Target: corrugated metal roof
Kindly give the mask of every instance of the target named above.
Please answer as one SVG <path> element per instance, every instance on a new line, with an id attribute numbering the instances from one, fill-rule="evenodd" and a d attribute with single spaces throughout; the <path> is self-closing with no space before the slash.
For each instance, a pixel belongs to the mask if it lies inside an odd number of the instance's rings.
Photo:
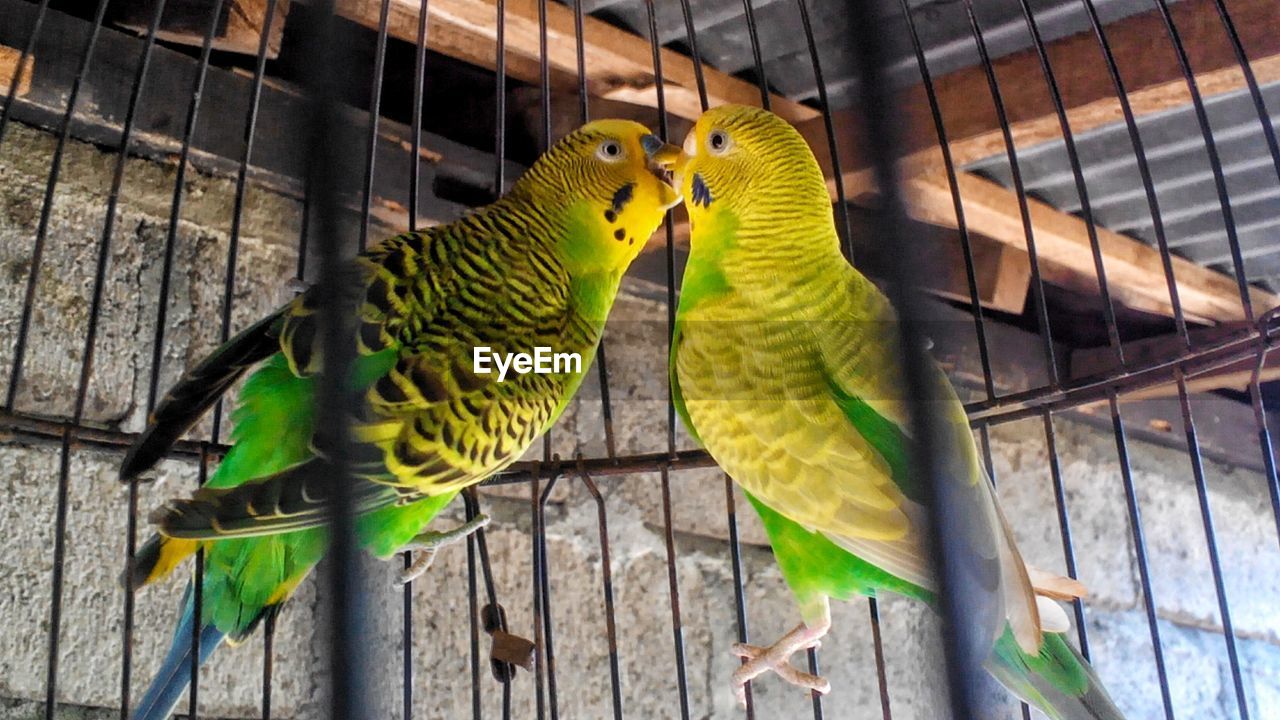
<path id="1" fill-rule="evenodd" d="M 1151 171 L 1167 240 L 1174 252 L 1196 262 L 1229 274 L 1233 272 L 1224 218 L 1204 140 L 1192 106 L 1140 118 L 1137 124 Z M 1223 166 L 1229 200 L 1249 281 L 1280 291 L 1280 179 L 1266 145 L 1256 108 L 1247 90 L 1210 97 L 1205 103 L 1213 138 Z M 1118 122 L 1076 137 L 1088 198 L 1096 223 L 1155 245 L 1154 224 L 1126 125 Z M 1063 140 L 1017 150 L 1017 158 L 1027 192 L 1065 211 L 1079 214 L 1082 209 Z M 1012 183 L 1007 156 L 1003 154 L 977 162 L 969 168 L 1011 188 Z M 1262 87 L 1272 126 L 1280 124 L 1280 86 L 1280 82 Z"/>
<path id="2" fill-rule="evenodd" d="M 755 18 L 765 75 L 772 89 L 793 99 L 817 104 L 817 86 L 796 0 L 749 0 Z M 688 0 L 701 59 L 715 68 L 756 82 L 756 72 L 743 0 Z M 908 0 L 931 73 L 936 76 L 977 64 L 979 60 L 964 4 L 955 0 Z M 846 108 L 855 103 L 856 85 L 854 49 L 848 44 L 850 16 L 846 0 L 805 0 L 811 17 L 821 65 L 833 109 Z M 1032 45 L 1020 5 L 1016 0 L 982 0 L 973 4 L 991 57 L 1001 57 Z M 899 0 L 881 0 L 881 10 L 876 20 L 896 47 L 893 80 L 901 85 L 919 82 L 919 73 Z M 1081 0 L 1029 0 L 1041 34 L 1047 42 L 1090 28 Z M 644 37 L 649 37 L 647 3 L 634 0 L 581 0 L 586 13 L 623 26 Z M 662 44 L 687 53 L 688 43 L 681 0 L 654 0 L 657 34 Z M 1131 0 L 1094 0 L 1103 23 L 1151 10 L 1149 5 Z M 573 0 L 560 0 L 571 7 Z"/>

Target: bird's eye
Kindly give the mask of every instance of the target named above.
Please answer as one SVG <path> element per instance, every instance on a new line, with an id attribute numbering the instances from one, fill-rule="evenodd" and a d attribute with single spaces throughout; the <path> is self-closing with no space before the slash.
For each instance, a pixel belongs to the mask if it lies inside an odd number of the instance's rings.
<path id="1" fill-rule="evenodd" d="M 722 154 L 730 147 L 731 143 L 729 136 L 724 130 L 712 130 L 707 137 L 707 144 L 711 153 L 716 154 Z"/>
<path id="2" fill-rule="evenodd" d="M 597 149 L 597 156 L 601 159 L 610 162 L 616 161 L 622 157 L 623 151 L 621 144 L 615 140 L 604 140 Z"/>

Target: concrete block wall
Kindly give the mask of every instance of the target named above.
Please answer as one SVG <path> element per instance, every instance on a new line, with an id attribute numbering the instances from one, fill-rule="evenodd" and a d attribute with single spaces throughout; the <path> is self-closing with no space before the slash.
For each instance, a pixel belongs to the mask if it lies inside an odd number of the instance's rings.
<path id="1" fill-rule="evenodd" d="M 1085 610 L 1089 640 L 1098 671 L 1131 720 L 1163 717 L 1114 438 L 1107 432 L 1059 417 L 1054 425 L 1081 578 L 1093 593 Z M 1134 443 L 1130 448 L 1172 701 L 1179 718 L 1235 718 L 1237 713 L 1189 461 L 1183 452 Z M 127 493 L 115 478 L 121 451 L 77 446 L 71 456 L 58 691 L 61 718 L 116 717 L 120 694 L 123 593 L 115 580 L 123 564 Z M 42 718 L 59 447 L 30 437 L 0 436 L 0 668 L 0 719 Z M 597 479 L 607 512 L 623 708 L 628 718 L 680 717 L 661 486 L 656 474 Z M 68 148 L 52 215 L 19 409 L 53 417 L 66 416 L 74 402 L 93 273 L 114 156 L 74 141 Z M 174 169 L 131 159 L 118 215 L 87 415 L 95 423 L 137 431 L 146 402 L 156 301 Z M 671 516 L 691 718 L 739 718 L 727 680 L 737 662 L 727 651 L 737 635 L 722 475 L 713 469 L 671 474 Z M 561 718 L 603 718 L 612 714 L 596 503 L 577 477 L 559 479 L 546 514 L 558 706 Z M 1252 718 L 1280 718 L 1280 545 L 1260 476 L 1209 464 L 1208 482 Z M 161 387 L 216 344 L 234 186 L 224 179 L 190 173 L 178 233 Z M 471 716 L 466 557 L 462 548 L 449 548 L 413 590 L 414 717 L 455 719 Z M 612 316 L 607 336 L 614 427 L 620 454 L 666 449 L 665 308 L 631 287 Z M 0 149 L 0 388 L 8 385 L 13 346 L 53 139 L 14 123 Z M 999 426 L 991 432 L 993 463 L 1002 500 L 1028 561 L 1052 571 L 1064 569 L 1043 427 L 1038 419 Z M 242 227 L 233 319 L 238 328 L 288 297 L 296 261 L 298 205 L 289 199 L 251 189 Z M 893 717 L 942 718 L 935 620 L 927 607 L 889 596 L 878 604 Z M 325 706 L 324 621 L 314 580 L 306 582 L 278 623 L 274 652 L 273 717 L 320 718 Z M 487 540 L 497 593 L 515 633 L 533 637 L 529 487 L 486 488 L 481 502 L 495 519 Z M 824 704 L 827 718 L 879 718 L 880 698 L 867 602 L 836 605 L 834 631 L 821 650 L 822 668 L 835 688 Z M 368 688 L 375 717 L 400 717 L 401 594 L 392 564 L 368 565 Z M 769 641 L 799 620 L 758 523 L 737 494 L 749 637 Z M 260 635 L 238 648 L 221 648 L 202 673 L 200 704 L 202 717 L 256 717 L 264 651 Z M 167 646 L 184 574 L 137 594 L 132 697 L 137 698 Z M 561 457 L 604 454 L 599 388 L 590 380 L 551 436 Z M 141 492 L 140 514 L 195 486 L 197 463 L 173 458 Z M 808 697 L 768 677 L 754 686 L 756 717 L 771 719 L 808 714 Z M 512 685 L 513 718 L 533 717 L 533 678 L 522 671 Z M 1020 718 L 1019 708 L 993 683 L 984 697 L 988 718 Z M 481 700 L 486 717 L 500 717 L 501 691 L 482 666 Z M 441 524 L 461 518 L 455 507 Z"/>

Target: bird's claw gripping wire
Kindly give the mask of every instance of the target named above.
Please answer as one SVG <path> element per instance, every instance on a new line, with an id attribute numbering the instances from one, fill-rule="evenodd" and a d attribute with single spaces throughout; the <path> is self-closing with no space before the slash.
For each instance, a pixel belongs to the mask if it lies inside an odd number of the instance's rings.
<path id="1" fill-rule="evenodd" d="M 399 584 L 406 584 L 416 579 L 426 572 L 433 563 L 436 553 L 440 548 L 462 541 L 478 530 L 487 526 L 490 522 L 490 517 L 484 514 L 478 514 L 459 526 L 443 531 L 426 531 L 417 536 L 402 548 L 406 552 L 418 551 L 410 565 L 399 573 Z"/>
<path id="2" fill-rule="evenodd" d="M 802 623 L 770 646 L 763 647 L 741 643 L 734 644 L 730 650 L 733 654 L 746 660 L 734 673 L 732 679 L 734 692 L 741 706 L 746 707 L 746 683 L 771 670 L 789 684 L 821 694 L 830 692 L 830 684 L 825 678 L 798 670 L 789 663 L 790 658 L 795 652 L 819 647 L 824 636 L 829 628 L 829 624 L 810 627 Z"/>

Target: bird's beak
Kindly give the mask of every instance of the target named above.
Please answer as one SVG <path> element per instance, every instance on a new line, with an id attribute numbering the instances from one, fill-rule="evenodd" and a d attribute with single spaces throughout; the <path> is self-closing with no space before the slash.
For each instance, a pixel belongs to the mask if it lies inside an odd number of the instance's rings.
<path id="1" fill-rule="evenodd" d="M 688 158 L 680 147 L 667 143 L 663 143 L 651 151 L 646 150 L 650 164 L 674 174 L 679 174 Z"/>
<path id="2" fill-rule="evenodd" d="M 679 174 L 687 158 L 680 147 L 666 143 L 656 136 L 651 134 L 643 137 L 641 141 L 642 146 L 647 156 L 647 165 L 650 170 L 674 191 L 674 203 L 679 203 L 680 183 Z"/>

